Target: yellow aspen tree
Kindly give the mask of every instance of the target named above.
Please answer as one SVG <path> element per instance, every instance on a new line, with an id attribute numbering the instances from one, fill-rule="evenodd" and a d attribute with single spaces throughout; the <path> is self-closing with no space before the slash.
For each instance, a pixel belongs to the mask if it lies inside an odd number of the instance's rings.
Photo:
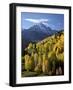
<path id="1" fill-rule="evenodd" d="M 37 66 L 38 62 L 38 54 L 36 52 L 34 55 L 34 60 L 35 68 Z"/>
<path id="2" fill-rule="evenodd" d="M 46 54 L 43 54 L 43 58 L 42 69 L 43 73 L 49 72 L 48 71 L 48 60 Z"/>
<path id="3" fill-rule="evenodd" d="M 30 70 L 29 63 L 29 59 L 30 59 L 29 55 L 25 55 L 25 68 L 28 72 Z"/>

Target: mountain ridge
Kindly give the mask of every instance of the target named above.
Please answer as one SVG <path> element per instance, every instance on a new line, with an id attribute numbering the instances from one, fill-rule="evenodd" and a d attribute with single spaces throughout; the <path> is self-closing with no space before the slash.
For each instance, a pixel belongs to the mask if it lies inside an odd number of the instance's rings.
<path id="1" fill-rule="evenodd" d="M 40 24 L 36 24 L 32 26 L 28 29 L 23 29 L 22 32 L 22 48 L 24 48 L 31 42 L 38 42 L 44 39 L 45 38 L 50 36 L 59 32 L 60 31 L 54 30 L 53 30 L 49 27 L 48 27 L 45 25 L 41 23 Z"/>

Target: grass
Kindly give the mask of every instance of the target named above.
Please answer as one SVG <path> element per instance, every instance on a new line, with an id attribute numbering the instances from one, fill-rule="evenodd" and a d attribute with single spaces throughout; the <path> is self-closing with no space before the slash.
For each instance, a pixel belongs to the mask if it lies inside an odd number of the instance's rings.
<path id="1" fill-rule="evenodd" d="M 47 73 L 45 73 L 41 72 L 41 73 L 29 71 L 23 71 L 21 75 L 23 76 L 21 77 L 29 77 L 42 76 L 58 76 L 60 75 L 55 75 Z M 64 75 L 63 73 L 62 75 Z"/>
<path id="2" fill-rule="evenodd" d="M 29 71 L 28 73 L 28 71 L 24 71 L 23 73 L 22 71 L 22 77 L 28 77 L 41 76 L 49 76 L 49 74 L 41 73 Z"/>
<path id="3" fill-rule="evenodd" d="M 31 77 L 39 75 L 38 74 L 37 72 L 33 72 L 29 71 L 28 73 L 28 71 L 24 71 L 23 73 L 22 71 L 22 77 Z"/>

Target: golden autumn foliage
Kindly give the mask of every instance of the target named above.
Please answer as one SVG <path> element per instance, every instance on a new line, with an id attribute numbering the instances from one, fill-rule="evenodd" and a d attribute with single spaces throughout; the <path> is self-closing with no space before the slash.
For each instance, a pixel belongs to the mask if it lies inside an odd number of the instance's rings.
<path id="1" fill-rule="evenodd" d="M 48 75 L 52 75 L 53 74 L 57 75 L 59 74 L 63 74 L 63 71 L 65 71 L 61 69 L 63 69 L 62 65 L 60 65 L 60 62 L 61 60 L 63 65 L 64 63 L 64 32 L 61 32 L 57 34 L 46 38 L 43 40 L 37 43 L 33 44 L 34 43 L 29 43 L 28 47 L 24 49 L 26 50 L 24 51 L 27 51 L 27 54 L 24 55 L 23 58 L 25 62 L 24 61 L 25 70 L 28 71 L 33 71 L 38 73 L 42 73 L 40 72 L 44 73 L 48 73 Z"/>

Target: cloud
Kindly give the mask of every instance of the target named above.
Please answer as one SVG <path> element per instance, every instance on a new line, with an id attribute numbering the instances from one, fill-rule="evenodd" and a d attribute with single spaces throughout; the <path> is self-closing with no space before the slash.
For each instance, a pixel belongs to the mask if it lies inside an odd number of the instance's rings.
<path id="1" fill-rule="evenodd" d="M 50 25 L 46 22 L 43 22 L 44 25 L 48 26 Z"/>
<path id="2" fill-rule="evenodd" d="M 27 21 L 34 23 L 46 23 L 50 20 L 46 19 L 24 19 Z"/>

